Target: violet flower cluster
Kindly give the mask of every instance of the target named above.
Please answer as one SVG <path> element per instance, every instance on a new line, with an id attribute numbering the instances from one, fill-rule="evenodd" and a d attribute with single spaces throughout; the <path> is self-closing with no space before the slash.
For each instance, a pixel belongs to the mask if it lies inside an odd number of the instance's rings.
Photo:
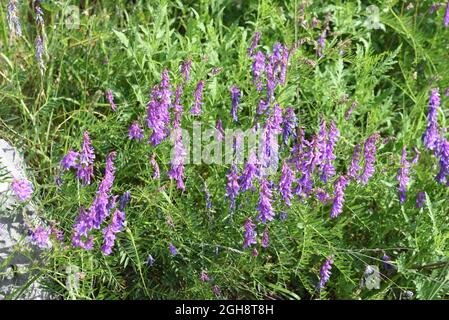
<path id="1" fill-rule="evenodd" d="M 105 94 L 106 96 L 106 98 L 111 107 L 112 110 L 115 111 L 116 111 L 116 105 L 114 101 L 113 94 L 112 90 L 110 89 L 108 89 Z"/>
<path id="2" fill-rule="evenodd" d="M 265 176 L 260 179 L 259 201 L 257 209 L 258 209 L 259 213 L 256 219 L 264 224 L 268 221 L 272 221 L 275 215 L 274 210 L 272 206 L 272 192 L 269 184 Z"/>
<path id="3" fill-rule="evenodd" d="M 150 135 L 149 142 L 151 145 L 156 146 L 168 136 L 169 130 L 168 126 L 170 123 L 169 107 L 171 106 L 171 98 L 172 94 L 169 75 L 168 74 L 168 70 L 164 70 L 161 75 L 161 80 L 160 84 L 153 87 L 151 91 L 151 98 L 147 105 L 147 124 L 148 128 L 152 129 L 152 134 Z"/>
<path id="4" fill-rule="evenodd" d="M 438 115 L 438 108 L 440 104 L 440 100 L 439 89 L 437 88 L 431 90 L 431 93 L 428 106 L 427 123 L 427 127 L 423 136 L 423 139 L 425 147 L 430 150 L 435 150 L 438 145 L 439 136 Z"/>
<path id="5" fill-rule="evenodd" d="M 200 115 L 202 112 L 202 105 L 203 103 L 202 99 L 202 94 L 204 86 L 204 80 L 202 80 L 197 83 L 196 88 L 194 92 L 194 104 L 191 110 L 191 113 L 194 115 Z"/>
<path id="6" fill-rule="evenodd" d="M 407 152 L 405 147 L 403 147 L 402 152 L 401 160 L 400 163 L 400 167 L 398 170 L 397 179 L 399 183 L 399 188 L 398 186 L 399 194 L 399 198 L 401 203 L 404 203 L 406 199 L 406 191 L 407 185 L 409 181 L 409 172 L 410 164 L 407 159 Z"/>
<path id="7" fill-rule="evenodd" d="M 245 232 L 244 233 L 244 239 L 243 248 L 245 248 L 249 247 L 253 244 L 257 244 L 257 237 L 256 226 L 252 221 L 251 217 L 249 217 L 244 224 L 244 228 Z"/>
<path id="8" fill-rule="evenodd" d="M 228 197 L 230 201 L 230 205 L 229 206 L 231 211 L 235 206 L 235 200 L 238 194 L 239 194 L 240 186 L 238 180 L 237 165 L 234 163 L 231 167 L 230 171 L 229 172 L 226 176 L 227 177 L 226 192 L 226 197 Z"/>
<path id="9" fill-rule="evenodd" d="M 134 121 L 131 125 L 128 130 L 128 136 L 130 140 L 139 140 L 143 139 L 144 135 L 143 130 L 139 125 L 140 124 L 136 121 Z"/>
<path id="10" fill-rule="evenodd" d="M 16 196 L 20 202 L 24 202 L 31 198 L 33 191 L 33 187 L 32 183 L 25 178 L 20 179 L 16 178 L 13 178 L 13 180 L 11 184 L 11 189 Z"/>
<path id="11" fill-rule="evenodd" d="M 10 34 L 10 38 L 12 39 L 16 37 L 16 36 L 21 37 L 22 35 L 22 31 L 20 22 L 18 18 L 18 15 L 17 0 L 10 0 L 7 8 L 7 12 L 6 15 L 8 23 Z"/>
<path id="12" fill-rule="evenodd" d="M 231 109 L 231 114 L 234 121 L 237 122 L 238 120 L 238 109 L 240 101 L 241 93 L 240 89 L 236 86 L 232 86 L 230 89 L 231 95 L 231 100 L 232 104 Z"/>
<path id="13" fill-rule="evenodd" d="M 330 257 L 329 257 L 320 268 L 320 278 L 318 286 L 318 289 L 322 289 L 325 285 L 329 279 L 331 274 L 330 270 L 332 269 L 333 259 Z"/>

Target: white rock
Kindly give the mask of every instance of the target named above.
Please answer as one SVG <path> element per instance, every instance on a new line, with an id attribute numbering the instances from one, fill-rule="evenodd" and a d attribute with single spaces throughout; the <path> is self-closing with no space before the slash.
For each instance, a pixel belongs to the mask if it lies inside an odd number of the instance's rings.
<path id="1" fill-rule="evenodd" d="M 21 178 L 26 178 L 25 165 L 23 158 L 17 150 L 4 140 L 0 138 L 0 299 L 33 299 L 37 300 L 50 298 L 50 296 L 39 283 L 35 276 L 38 272 L 29 270 L 33 267 L 34 271 L 40 260 L 39 258 L 41 251 L 37 248 L 30 244 L 27 238 L 27 232 L 24 222 L 24 216 L 27 221 L 35 222 L 40 221 L 36 214 L 35 206 L 30 202 L 25 206 L 20 204 L 15 196 L 10 190 L 10 186 L 12 177 Z"/>

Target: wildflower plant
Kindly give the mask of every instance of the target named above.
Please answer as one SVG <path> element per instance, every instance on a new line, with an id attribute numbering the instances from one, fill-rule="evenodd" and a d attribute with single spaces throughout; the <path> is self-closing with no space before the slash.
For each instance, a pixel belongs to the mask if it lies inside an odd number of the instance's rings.
<path id="1" fill-rule="evenodd" d="M 418 300 L 448 298 L 447 259 L 449 255 L 447 201 L 449 194 L 449 152 L 447 115 L 449 78 L 445 57 L 449 42 L 447 5 L 425 0 L 411 10 L 408 1 L 376 2 L 377 10 L 365 1 L 242 1 L 237 11 L 233 1 L 199 2 L 136 1 L 95 2 L 80 18 L 80 29 L 62 28 L 62 9 L 39 0 L 27 7 L 24 0 L 2 2 L 0 78 L 0 137 L 15 143 L 24 151 L 30 181 L 8 176 L 7 183 L 19 206 L 35 205 L 38 216 L 48 225 L 30 226 L 29 243 L 46 249 L 40 277 L 54 294 L 63 298 L 116 299 L 227 299 L 400 299 L 411 291 Z M 75 293 L 64 286 L 60 268 L 70 262 L 84 274 Z M 380 290 L 373 290 L 359 285 L 369 265 L 380 268 Z"/>

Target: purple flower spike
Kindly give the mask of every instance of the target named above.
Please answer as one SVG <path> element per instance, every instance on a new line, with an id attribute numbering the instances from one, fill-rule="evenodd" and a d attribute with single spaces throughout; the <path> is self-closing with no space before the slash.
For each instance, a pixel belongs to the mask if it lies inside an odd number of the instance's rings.
<path id="1" fill-rule="evenodd" d="M 9 27 L 10 33 L 10 38 L 12 39 L 17 36 L 20 37 L 22 36 L 22 32 L 21 25 L 18 18 L 18 10 L 16 4 L 16 0 L 10 0 L 8 5 L 7 12 L 7 19 Z"/>
<path id="2" fill-rule="evenodd" d="M 318 285 L 318 289 L 322 289 L 325 285 L 326 283 L 329 279 L 331 274 L 330 270 L 332 269 L 333 260 L 330 256 L 324 263 L 321 268 L 320 271 L 320 280 Z"/>
<path id="3" fill-rule="evenodd" d="M 428 122 L 426 130 L 423 136 L 423 139 L 425 147 L 430 150 L 434 150 L 437 147 L 439 138 L 438 121 L 438 108 L 440 104 L 439 88 L 431 89 L 431 93 L 428 106 L 428 111 L 427 118 Z"/>
<path id="4" fill-rule="evenodd" d="M 256 219 L 262 221 L 260 222 L 265 223 L 268 221 L 272 221 L 274 217 L 275 214 L 271 203 L 272 193 L 268 182 L 264 176 L 260 181 L 260 185 L 258 209 L 259 213 L 258 217 Z"/>
<path id="5" fill-rule="evenodd" d="M 377 148 L 376 144 L 379 138 L 379 134 L 376 133 L 372 135 L 365 141 L 364 150 L 364 166 L 363 171 L 360 177 L 360 181 L 363 185 L 367 185 L 366 184 L 370 178 L 374 173 L 375 169 L 374 167 Z"/>
<path id="6" fill-rule="evenodd" d="M 125 219 L 125 213 L 119 210 L 116 210 L 113 215 L 111 223 L 107 227 L 103 229 L 104 241 L 101 250 L 104 255 L 108 255 L 112 253 L 112 249 L 114 245 L 116 236 L 122 229 Z"/>
<path id="7" fill-rule="evenodd" d="M 194 105 L 191 110 L 191 113 L 194 115 L 200 115 L 202 112 L 202 105 L 203 103 L 202 98 L 202 94 L 204 86 L 204 80 L 202 80 L 198 82 L 194 93 Z"/>
<path id="8" fill-rule="evenodd" d="M 249 247 L 253 244 L 257 244 L 257 236 L 256 227 L 252 220 L 250 216 L 246 221 L 244 225 L 245 232 L 244 233 L 244 239 L 243 248 L 245 248 Z"/>
<path id="9" fill-rule="evenodd" d="M 252 40 L 251 46 L 248 49 L 248 57 L 251 58 L 254 56 L 254 51 L 260 40 L 261 34 L 260 32 L 255 32 L 254 36 Z"/>
<path id="10" fill-rule="evenodd" d="M 295 174 L 286 161 L 284 161 L 282 168 L 280 181 L 279 184 L 279 189 L 285 202 L 287 206 L 291 206 L 291 200 L 293 196 L 292 191 L 292 184 L 295 179 Z"/>
<path id="11" fill-rule="evenodd" d="M 33 230 L 31 230 L 31 242 L 35 244 L 41 248 L 46 248 L 50 247 L 50 238 L 51 230 L 42 227 L 38 227 Z"/>
<path id="12" fill-rule="evenodd" d="M 238 182 L 237 165 L 233 164 L 229 173 L 229 174 L 226 175 L 227 179 L 226 190 L 226 195 L 230 200 L 230 210 L 234 209 L 235 203 L 235 199 L 236 197 L 239 193 L 240 187 Z"/>
<path id="13" fill-rule="evenodd" d="M 292 107 L 287 107 L 285 111 L 282 124 L 282 140 L 285 146 L 286 144 L 287 146 L 289 137 L 291 137 L 293 141 L 294 140 L 296 139 L 296 134 L 295 129 L 297 125 L 297 119 L 294 111 Z"/>
<path id="14" fill-rule="evenodd" d="M 93 227 L 93 222 L 92 218 L 86 211 L 84 207 L 80 207 L 80 212 L 75 222 L 74 229 L 74 233 L 72 237 L 72 246 L 82 248 L 88 250 L 93 250 L 93 237 L 88 235 L 88 233 Z"/>
<path id="15" fill-rule="evenodd" d="M 183 105 L 181 103 L 181 96 L 183 91 L 183 87 L 182 85 L 178 85 L 176 89 L 174 104 L 174 116 L 173 125 L 174 129 L 180 128 L 183 109 Z"/>
<path id="16" fill-rule="evenodd" d="M 172 103 L 171 98 L 173 93 L 171 90 L 170 80 L 167 68 L 161 74 L 161 80 L 160 84 L 153 87 L 150 94 L 151 98 L 147 105 L 147 126 L 153 131 L 149 139 L 149 143 L 154 146 L 158 145 L 163 140 L 168 136 L 169 132 L 170 116 L 169 109 Z"/>
<path id="17" fill-rule="evenodd" d="M 13 192 L 16 196 L 20 202 L 24 202 L 30 198 L 33 192 L 33 187 L 32 183 L 25 178 L 24 179 L 20 179 L 14 178 L 11 185 L 11 188 Z"/>
<path id="18" fill-rule="evenodd" d="M 184 78 L 185 81 L 187 82 L 189 80 L 189 76 L 192 63 L 192 60 L 190 59 L 188 59 L 183 62 L 182 61 L 181 68 L 181 73 Z"/>
<path id="19" fill-rule="evenodd" d="M 223 127 L 222 121 L 219 117 L 216 121 L 216 127 L 215 125 L 216 133 L 216 139 L 219 141 L 223 141 L 225 138 L 225 133 Z"/>
<path id="20" fill-rule="evenodd" d="M 349 182 L 345 176 L 340 176 L 334 185 L 334 193 L 335 195 L 330 215 L 331 218 L 335 218 L 340 215 L 343 210 L 344 196 L 344 192 Z"/>
<path id="21" fill-rule="evenodd" d="M 449 172 L 449 143 L 446 138 L 441 137 L 437 149 L 438 150 L 437 155 L 439 158 L 439 164 L 440 168 L 439 172 L 436 177 L 436 180 L 440 183 L 445 183 L 449 186 L 449 178 L 448 180 Z"/>
<path id="22" fill-rule="evenodd" d="M 416 207 L 417 209 L 421 208 L 424 204 L 426 200 L 426 196 L 424 192 L 422 192 L 422 191 L 418 193 L 416 200 Z"/>
<path id="23" fill-rule="evenodd" d="M 257 112 L 260 116 L 261 115 L 266 111 L 264 110 L 267 110 L 270 104 L 270 103 L 266 101 L 263 99 L 261 99 L 258 106 Z"/>
<path id="24" fill-rule="evenodd" d="M 322 174 L 320 178 L 323 182 L 326 182 L 335 175 L 336 171 L 332 163 L 336 158 L 334 154 L 334 149 L 339 138 L 339 132 L 335 125 L 334 121 L 332 121 L 329 128 L 328 137 L 323 155 Z"/>
<path id="25" fill-rule="evenodd" d="M 169 245 L 169 249 L 173 256 L 175 256 L 179 253 L 178 252 L 176 248 L 171 242 Z"/>
<path id="26" fill-rule="evenodd" d="M 262 91 L 263 87 L 263 75 L 265 71 L 265 56 L 262 52 L 258 51 L 254 57 L 254 61 L 252 66 L 253 78 L 253 83 L 255 84 L 258 91 Z"/>
<path id="27" fill-rule="evenodd" d="M 62 168 L 67 171 L 71 168 L 75 168 L 79 165 L 75 162 L 77 162 L 79 155 L 79 153 L 72 150 L 69 150 L 69 151 L 66 156 L 64 156 L 60 163 Z"/>
<path id="28" fill-rule="evenodd" d="M 238 120 L 238 116 L 237 114 L 240 101 L 240 98 L 241 94 L 240 89 L 236 86 L 232 86 L 230 90 L 231 94 L 232 106 L 231 110 L 231 114 L 235 122 L 239 121 Z"/>
<path id="29" fill-rule="evenodd" d="M 347 174 L 349 178 L 356 180 L 360 179 L 359 178 L 359 174 L 358 173 L 362 168 L 360 165 L 360 157 L 361 149 L 360 144 L 357 144 L 354 148 L 354 150 L 350 167 Z"/>
<path id="30" fill-rule="evenodd" d="M 267 248 L 269 245 L 269 238 L 268 229 L 266 225 L 265 227 L 262 239 L 261 245 L 263 248 Z"/>
<path id="31" fill-rule="evenodd" d="M 38 61 L 41 74 L 42 76 L 45 69 L 44 57 L 45 53 L 45 45 L 41 36 L 42 35 L 37 35 L 35 43 L 36 52 L 35 53 L 36 60 Z"/>
<path id="32" fill-rule="evenodd" d="M 143 130 L 139 125 L 137 121 L 134 121 L 128 130 L 128 136 L 130 140 L 136 139 L 134 140 L 140 140 L 144 138 Z"/>
<path id="33" fill-rule="evenodd" d="M 203 282 L 208 282 L 210 279 L 207 273 L 208 272 L 202 271 L 201 275 L 200 276 L 200 280 Z"/>
<path id="34" fill-rule="evenodd" d="M 93 178 L 93 163 L 95 158 L 94 149 L 91 144 L 91 140 L 90 140 L 88 132 L 84 132 L 83 137 L 83 143 L 82 150 L 79 157 L 79 162 L 77 174 L 77 177 L 82 180 L 82 185 L 87 185 L 91 183 L 91 178 Z"/>
<path id="35" fill-rule="evenodd" d="M 115 111 L 116 111 L 116 105 L 114 101 L 113 94 L 112 90 L 108 89 L 105 94 L 106 96 L 106 98 L 111 107 L 112 110 Z"/>
<path id="36" fill-rule="evenodd" d="M 399 181 L 399 191 L 400 203 L 404 203 L 406 199 L 406 191 L 407 185 L 409 181 L 409 172 L 410 164 L 407 160 L 407 154 L 406 149 L 404 146 L 402 150 L 402 155 L 400 165 L 397 176 L 397 180 Z"/>
<path id="37" fill-rule="evenodd" d="M 325 28 L 317 41 L 317 54 L 319 58 L 321 58 L 325 55 L 323 55 L 323 51 L 325 48 L 325 42 L 327 34 L 327 30 Z"/>
<path id="38" fill-rule="evenodd" d="M 177 188 L 183 191 L 185 190 L 185 186 L 183 180 L 185 176 L 184 171 L 184 161 L 187 154 L 186 150 L 183 144 L 181 131 L 178 127 L 174 132 L 174 155 L 173 159 L 171 163 L 171 167 L 168 173 L 169 178 L 177 181 Z"/>
<path id="39" fill-rule="evenodd" d="M 259 168 L 260 164 L 254 152 L 251 152 L 251 153 L 246 163 L 241 176 L 240 181 L 242 192 L 249 190 L 250 190 L 254 191 L 255 189 L 253 182 L 257 177 L 259 174 Z"/>

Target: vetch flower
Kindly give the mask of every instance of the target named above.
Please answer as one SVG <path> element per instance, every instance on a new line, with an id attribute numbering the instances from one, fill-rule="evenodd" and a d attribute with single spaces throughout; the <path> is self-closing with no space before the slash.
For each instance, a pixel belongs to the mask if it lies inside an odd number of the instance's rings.
<path id="1" fill-rule="evenodd" d="M 116 111 L 116 105 L 114 101 L 113 94 L 112 90 L 111 89 L 107 89 L 105 94 L 106 96 L 106 98 L 111 107 L 112 110 L 115 111 Z"/>
<path id="2" fill-rule="evenodd" d="M 239 121 L 238 120 L 238 116 L 237 114 L 240 101 L 240 98 L 241 94 L 240 89 L 236 86 L 232 86 L 230 90 L 231 94 L 232 107 L 231 108 L 231 114 L 235 122 Z"/>
<path id="3" fill-rule="evenodd" d="M 181 96 L 183 91 L 183 87 L 182 84 L 177 86 L 175 93 L 175 97 L 173 105 L 174 105 L 174 116 L 173 125 L 174 129 L 180 128 L 183 109 L 183 105 L 181 103 Z"/>
<path id="4" fill-rule="evenodd" d="M 202 271 L 200 276 L 200 280 L 204 282 L 206 282 L 210 280 L 209 276 L 208 276 L 207 272 L 203 271 Z"/>
<path id="5" fill-rule="evenodd" d="M 447 139 L 443 137 L 442 136 L 439 142 L 439 146 L 437 148 L 438 152 L 437 154 L 439 158 L 439 164 L 440 168 L 439 172 L 436 177 L 436 180 L 440 183 L 445 183 L 449 186 L 449 180 L 447 179 L 449 175 L 449 143 Z"/>
<path id="6" fill-rule="evenodd" d="M 253 182 L 257 177 L 259 174 L 259 168 L 260 164 L 254 152 L 251 152 L 240 177 L 240 183 L 242 191 L 243 192 L 249 190 L 250 190 L 254 191 L 255 189 Z"/>
<path id="7" fill-rule="evenodd" d="M 73 228 L 72 245 L 76 247 L 82 248 L 88 250 L 93 250 L 93 239 L 92 235 L 88 235 L 89 231 L 92 229 L 93 225 L 92 217 L 87 212 L 83 206 L 79 210 L 79 214 L 75 221 Z"/>
<path id="8" fill-rule="evenodd" d="M 253 82 L 256 86 L 257 90 L 260 91 L 263 89 L 263 75 L 265 71 L 265 56 L 262 52 L 258 51 L 255 55 L 254 57 L 254 61 L 252 66 L 253 78 Z"/>
<path id="9" fill-rule="evenodd" d="M 282 129 L 282 140 L 285 146 L 286 144 L 287 146 L 289 137 L 291 137 L 293 141 L 294 140 L 296 139 L 296 134 L 295 129 L 297 125 L 297 119 L 294 111 L 293 108 L 290 107 L 286 108 L 282 123 L 281 125 Z"/>
<path id="10" fill-rule="evenodd" d="M 262 177 L 260 180 L 259 200 L 258 207 L 259 214 L 256 219 L 262 221 L 260 222 L 265 223 L 268 221 L 272 221 L 275 215 L 274 210 L 271 203 L 272 199 L 272 192 L 266 177 Z"/>
<path id="11" fill-rule="evenodd" d="M 139 125 L 137 121 L 134 121 L 131 125 L 128 130 L 128 136 L 130 140 L 136 139 L 134 140 L 140 140 L 144 138 L 143 130 Z"/>
<path id="12" fill-rule="evenodd" d="M 338 178 L 334 184 L 334 198 L 332 207 L 330 215 L 331 218 L 335 218 L 340 215 L 343 209 L 344 197 L 344 192 L 349 182 L 346 177 L 342 175 Z"/>
<path id="13" fill-rule="evenodd" d="M 260 40 L 261 34 L 260 32 L 255 32 L 252 41 L 251 45 L 248 49 L 248 57 L 251 58 L 254 56 L 254 51 Z"/>
<path id="14" fill-rule="evenodd" d="M 370 178 L 374 173 L 375 169 L 374 167 L 376 155 L 377 147 L 376 145 L 380 134 L 376 133 L 367 138 L 364 145 L 364 165 L 362 174 L 360 176 L 359 181 L 365 186 Z"/>
<path id="15" fill-rule="evenodd" d="M 437 146 L 439 137 L 438 122 L 438 108 L 440 104 L 439 88 L 431 89 L 431 93 L 429 101 L 428 108 L 427 121 L 428 119 L 427 127 L 424 133 L 423 138 L 424 144 L 426 148 L 430 150 L 434 150 Z"/>
<path id="16" fill-rule="evenodd" d="M 194 115 L 200 115 L 202 112 L 202 105 L 203 103 L 202 98 L 202 94 L 204 86 L 204 80 L 202 80 L 198 82 L 196 88 L 194 92 L 194 105 L 191 110 L 191 113 Z"/>
<path id="17" fill-rule="evenodd" d="M 169 249 L 173 256 L 176 256 L 178 252 L 175 246 L 171 243 L 169 245 Z"/>
<path id="18" fill-rule="evenodd" d="M 41 74 L 42 76 L 45 69 L 44 57 L 45 53 L 45 46 L 42 38 L 41 35 L 37 35 L 35 43 L 35 50 L 36 48 L 35 56 L 37 61 L 38 61 Z"/>
<path id="19" fill-rule="evenodd" d="M 230 205 L 229 207 L 231 211 L 234 208 L 235 204 L 235 199 L 236 197 L 239 193 L 240 188 L 238 180 L 237 167 L 238 166 L 234 163 L 231 167 L 229 174 L 226 175 L 227 179 L 226 190 L 226 197 L 228 197 L 230 201 Z"/>
<path id="20" fill-rule="evenodd" d="M 33 187 L 32 183 L 25 178 L 21 179 L 13 178 L 12 185 L 11 183 L 11 188 L 13 192 L 16 196 L 20 202 L 24 202 L 30 198 L 33 192 Z"/>
<path id="21" fill-rule="evenodd" d="M 410 164 L 407 160 L 407 154 L 405 146 L 404 148 L 403 146 L 402 153 L 400 164 L 400 168 L 398 170 L 397 179 L 399 182 L 399 193 L 400 203 L 404 203 L 406 199 L 406 191 L 407 185 L 409 181 L 409 172 Z"/>
<path id="22" fill-rule="evenodd" d="M 358 180 L 359 176 L 358 172 L 363 168 L 360 165 L 360 157 L 361 149 L 360 144 L 357 144 L 354 148 L 353 156 L 352 157 L 351 164 L 348 170 L 347 175 L 349 178 Z"/>
<path id="23" fill-rule="evenodd" d="M 40 227 L 40 226 L 31 231 L 31 242 L 35 244 L 41 248 L 47 248 L 51 245 L 50 242 L 50 238 L 51 230 L 48 228 Z"/>
<path id="24" fill-rule="evenodd" d="M 257 112 L 260 116 L 261 115 L 266 111 L 264 110 L 267 110 L 270 104 L 270 103 L 263 99 L 262 98 L 259 102 Z"/>
<path id="25" fill-rule="evenodd" d="M 121 196 L 119 202 L 119 210 L 122 211 L 123 211 L 125 207 L 131 200 L 131 195 L 130 191 L 125 191 Z"/>
<path id="26" fill-rule="evenodd" d="M 244 235 L 244 239 L 243 248 L 245 248 L 249 247 L 253 244 L 257 244 L 257 237 L 256 226 L 252 221 L 251 217 L 249 217 L 244 224 L 244 231 L 245 229 Z"/>
<path id="27" fill-rule="evenodd" d="M 161 81 L 159 85 L 153 87 L 150 94 L 151 98 L 147 105 L 147 125 L 152 131 L 149 140 L 150 144 L 154 146 L 158 145 L 163 140 L 168 136 L 170 120 L 169 108 L 171 105 L 171 98 L 172 94 L 169 75 L 166 68 L 161 74 Z"/>
<path id="28" fill-rule="evenodd" d="M 426 200 L 426 197 L 424 192 L 420 191 L 417 196 L 416 199 L 416 207 L 417 209 L 421 208 L 424 204 Z"/>
<path id="29" fill-rule="evenodd" d="M 111 223 L 107 227 L 103 229 L 103 233 L 104 239 L 101 249 L 104 255 L 108 255 L 112 253 L 112 249 L 114 245 L 117 233 L 121 231 L 125 220 L 125 213 L 117 209 L 113 214 Z"/>
<path id="30" fill-rule="evenodd" d="M 82 185 L 87 185 L 91 183 L 91 179 L 94 176 L 93 171 L 93 163 L 95 158 L 94 149 L 92 146 L 90 138 L 87 130 L 83 135 L 83 141 L 82 150 L 79 156 L 79 162 L 77 170 L 77 177 L 82 180 Z"/>
<path id="31" fill-rule="evenodd" d="M 352 102 L 352 103 L 350 107 L 345 113 L 344 117 L 346 121 L 348 121 L 352 113 L 357 107 L 358 105 L 356 101 Z"/>
<path id="32" fill-rule="evenodd" d="M 79 155 L 79 153 L 72 150 L 69 150 L 69 151 L 66 156 L 64 156 L 60 163 L 62 168 L 67 171 L 71 168 L 75 168 L 78 166 L 77 162 Z"/>
<path id="33" fill-rule="evenodd" d="M 289 201 L 293 198 L 292 189 L 292 184 L 295 179 L 295 174 L 286 161 L 284 161 L 281 172 L 281 176 L 279 184 L 279 189 L 284 200 L 287 206 L 291 206 L 291 201 Z"/>
<path id="34" fill-rule="evenodd" d="M 10 0 L 7 8 L 7 12 L 6 15 L 9 27 L 10 34 L 10 38 L 12 39 L 17 36 L 20 37 L 22 36 L 22 31 L 20 22 L 18 18 L 18 14 L 17 1 L 15 0 Z"/>
<path id="35" fill-rule="evenodd" d="M 215 125 L 216 133 L 216 139 L 219 141 L 223 141 L 225 138 L 225 133 L 223 127 L 222 121 L 219 117 L 216 121 L 216 127 Z"/>
<path id="36" fill-rule="evenodd" d="M 174 154 L 172 162 L 170 163 L 171 167 L 168 173 L 169 178 L 177 181 L 177 187 L 184 191 L 185 187 L 183 180 L 184 178 L 184 160 L 187 154 L 186 150 L 183 144 L 181 130 L 178 128 L 174 130 Z"/>
<path id="37" fill-rule="evenodd" d="M 192 63 L 192 60 L 190 59 L 188 59 L 183 62 L 182 61 L 181 68 L 181 73 L 184 78 L 185 81 L 187 82 L 189 80 L 189 76 Z"/>
<path id="38" fill-rule="evenodd" d="M 152 267 L 155 261 L 155 260 L 151 254 L 150 254 L 147 259 L 146 261 L 146 265 L 150 265 L 148 266 Z"/>
<path id="39" fill-rule="evenodd" d="M 327 134 L 327 139 L 325 143 L 325 148 L 323 153 L 322 172 L 320 179 L 326 183 L 330 178 L 334 176 L 336 172 L 334 167 L 332 163 L 336 158 L 334 154 L 334 149 L 339 138 L 339 132 L 333 120 L 330 125 L 329 130 Z"/>
<path id="40" fill-rule="evenodd" d="M 331 273 L 330 271 L 332 268 L 333 261 L 332 257 L 328 257 L 324 263 L 321 267 L 320 272 L 320 280 L 318 285 L 318 289 L 322 289 L 325 285 L 328 280 L 329 280 Z"/>

